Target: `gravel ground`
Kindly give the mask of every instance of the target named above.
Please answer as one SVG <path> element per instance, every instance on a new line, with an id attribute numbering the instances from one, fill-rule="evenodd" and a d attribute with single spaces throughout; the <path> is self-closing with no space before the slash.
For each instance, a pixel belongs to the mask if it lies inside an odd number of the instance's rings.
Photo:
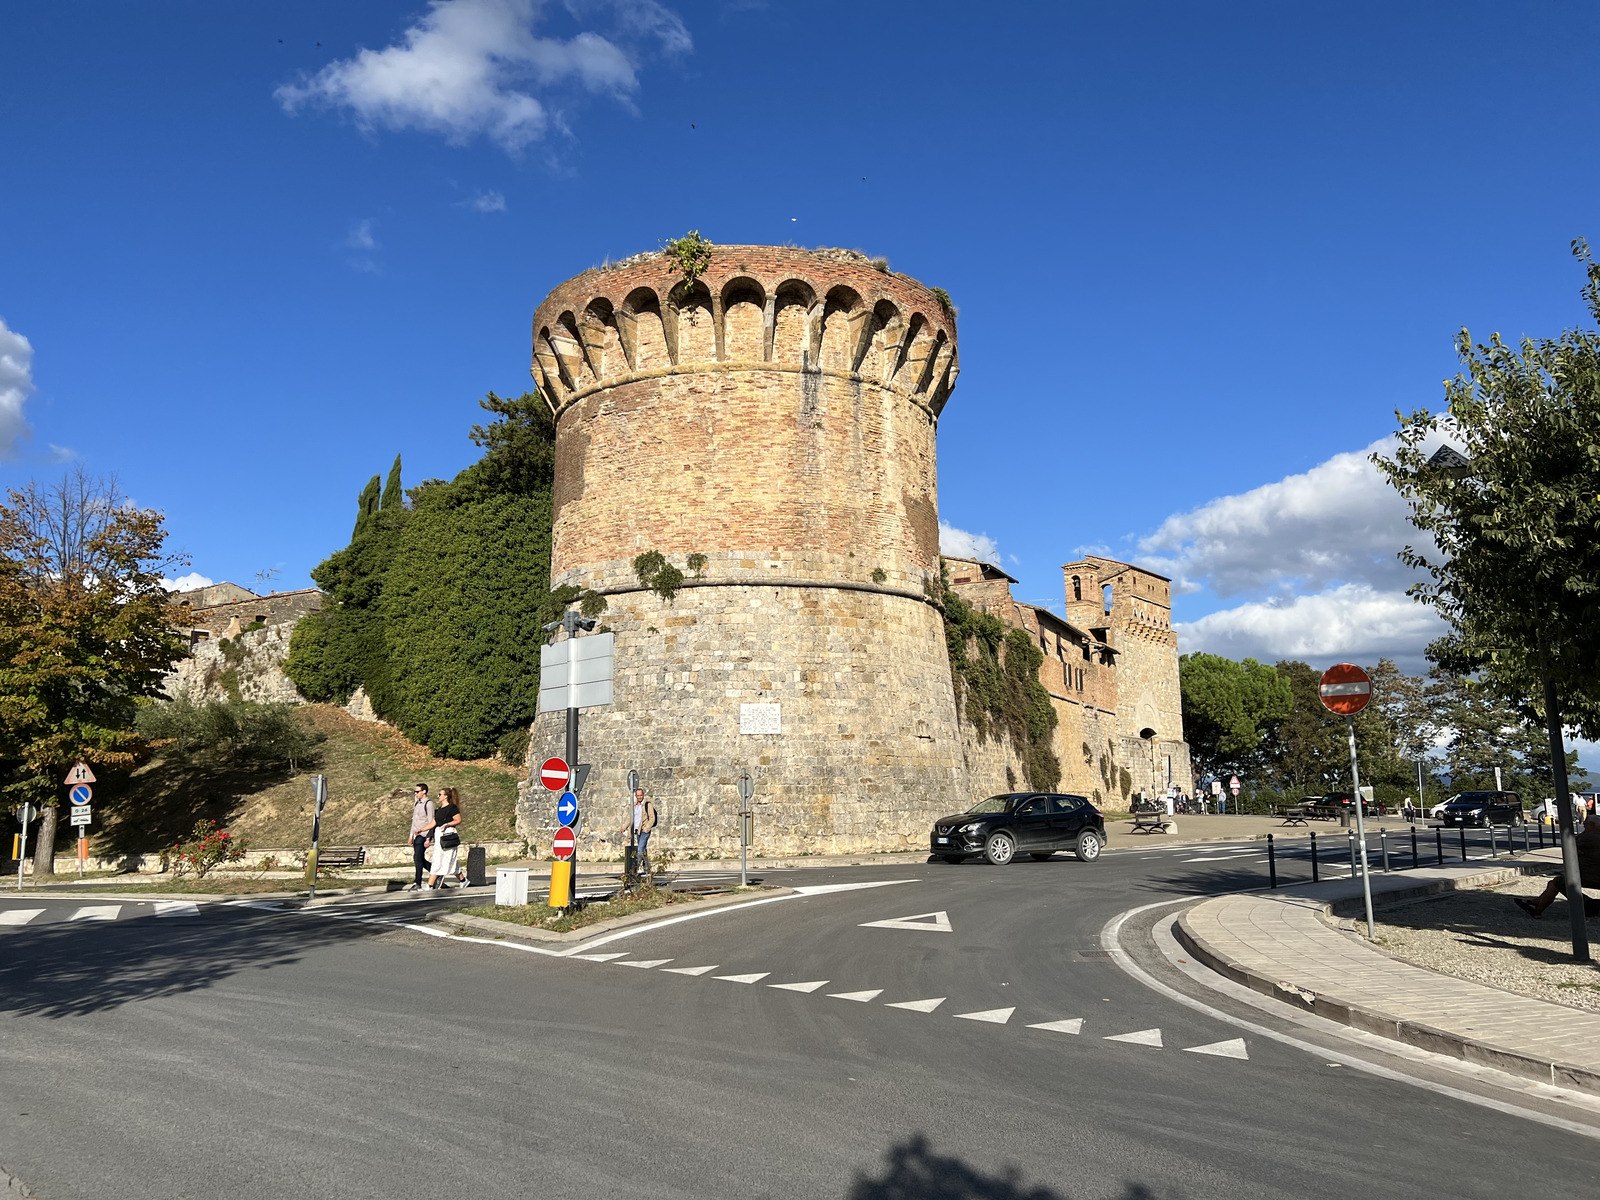
<path id="1" fill-rule="evenodd" d="M 1491 889 L 1453 893 L 1376 911 L 1376 930 L 1380 946 L 1395 957 L 1444 973 L 1506 990 L 1591 1011 L 1600 1011 L 1600 964 L 1575 964 L 1570 958 L 1570 925 L 1566 901 L 1560 898 L 1536 921 L 1511 902 L 1513 896 L 1537 896 L 1547 884 L 1547 877 L 1524 877 Z M 1590 919 L 1590 942 L 1600 951 L 1600 923 Z"/>

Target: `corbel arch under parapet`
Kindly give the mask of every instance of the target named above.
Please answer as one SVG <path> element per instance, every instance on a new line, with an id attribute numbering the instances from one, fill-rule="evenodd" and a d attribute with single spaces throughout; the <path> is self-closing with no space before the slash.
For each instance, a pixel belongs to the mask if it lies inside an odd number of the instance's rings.
<path id="1" fill-rule="evenodd" d="M 886 384 L 891 383 L 900 352 L 900 344 L 906 331 L 906 323 L 894 302 L 883 297 L 873 306 L 863 358 L 858 368 L 864 376 Z"/>
<path id="2" fill-rule="evenodd" d="M 559 363 L 550 341 L 550 331 L 548 326 L 541 326 L 534 335 L 534 358 L 545 393 L 552 398 L 562 398 L 572 390 L 562 376 Z"/>
<path id="3" fill-rule="evenodd" d="M 892 385 L 903 392 L 913 392 L 925 372 L 934 343 L 931 328 L 925 315 L 920 312 L 912 312 L 906 320 L 906 331 L 902 338 L 898 358 L 892 373 Z"/>
<path id="4" fill-rule="evenodd" d="M 643 370 L 671 365 L 675 357 L 668 343 L 660 299 L 653 288 L 641 286 L 630 291 L 616 312 L 617 321 L 624 352 L 632 369 Z"/>
<path id="5" fill-rule="evenodd" d="M 624 368 L 624 356 L 621 351 L 620 337 L 611 301 L 604 297 L 594 297 L 585 307 L 578 320 L 578 330 L 585 357 L 596 378 L 601 379 L 620 373 Z"/>
<path id="6" fill-rule="evenodd" d="M 860 296 L 853 288 L 841 284 L 829 289 L 826 295 L 821 320 L 813 331 L 813 360 L 825 369 L 854 371 L 859 361 L 860 336 L 868 315 Z"/>
<path id="7" fill-rule="evenodd" d="M 815 356 L 811 349 L 811 332 L 813 313 L 817 303 L 815 290 L 806 282 L 796 279 L 782 281 L 773 291 L 774 309 L 772 342 L 769 361 L 799 364 L 808 362 L 815 366 Z"/>
<path id="8" fill-rule="evenodd" d="M 692 283 L 681 281 L 670 291 L 662 314 L 669 351 L 674 365 L 689 363 L 714 361 L 717 357 L 715 317 L 712 294 L 703 280 L 697 280 Z"/>
<path id="9" fill-rule="evenodd" d="M 727 281 L 720 290 L 721 334 L 719 341 L 719 361 L 764 361 L 767 356 L 768 335 L 766 330 L 768 301 L 765 289 L 757 280 L 748 276 L 737 276 Z"/>
<path id="10" fill-rule="evenodd" d="M 597 382 L 598 376 L 590 367 L 585 355 L 582 336 L 579 331 L 576 317 L 570 309 L 559 313 L 556 323 L 550 329 L 550 343 L 561 364 L 563 376 L 573 390 L 578 390 Z"/>

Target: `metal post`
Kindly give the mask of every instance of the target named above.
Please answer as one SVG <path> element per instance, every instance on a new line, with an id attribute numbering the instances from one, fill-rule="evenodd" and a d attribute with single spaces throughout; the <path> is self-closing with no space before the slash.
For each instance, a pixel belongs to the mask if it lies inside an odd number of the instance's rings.
<path id="1" fill-rule="evenodd" d="M 1413 871 L 1419 868 L 1418 851 L 1418 843 L 1415 825 L 1413 824 L 1410 831 L 1412 866 Z"/>
<path id="2" fill-rule="evenodd" d="M 1468 859 L 1465 835 L 1465 823 L 1459 827 L 1459 837 L 1461 860 L 1465 863 Z"/>
<path id="3" fill-rule="evenodd" d="M 1435 826 L 1436 840 L 1436 848 L 1437 866 L 1442 867 L 1443 863 L 1442 840 L 1442 826 Z"/>
<path id="4" fill-rule="evenodd" d="M 1498 853 L 1495 835 L 1495 828 L 1492 823 L 1492 820 L 1486 821 L 1491 851 L 1490 858 L 1498 858 Z"/>
<path id="5" fill-rule="evenodd" d="M 1355 844 L 1355 832 L 1352 830 L 1347 832 L 1347 839 L 1350 861 L 1350 867 L 1352 879 L 1358 874 L 1358 868 Z"/>
<path id="6" fill-rule="evenodd" d="M 569 774 L 567 785 L 569 790 L 576 777 L 576 767 L 578 752 L 578 708 L 569 707 L 566 711 L 566 758 Z M 570 893 L 571 907 L 575 909 L 581 907 L 578 902 L 578 843 L 574 836 L 574 847 L 571 862 Z M 572 663 L 572 633 L 569 634 L 568 696 L 573 695 L 574 675 Z"/>
<path id="7" fill-rule="evenodd" d="M 1311 864 L 1312 882 L 1318 882 L 1319 876 L 1317 852 L 1316 839 L 1317 835 L 1315 831 L 1310 831 L 1310 838 Z"/>
<path id="8" fill-rule="evenodd" d="M 314 899 L 320 831 L 320 819 L 327 797 L 326 775 L 317 774 L 312 777 L 314 800 L 314 814 L 311 849 L 307 860 L 308 886 L 308 899 Z"/>
<path id="9" fill-rule="evenodd" d="M 1382 856 L 1383 870 L 1386 874 L 1391 871 L 1386 836 L 1386 829 L 1380 827 L 1380 844 Z"/>
<path id="10" fill-rule="evenodd" d="M 1352 770 L 1352 781 L 1358 833 L 1361 845 L 1361 864 L 1364 905 L 1369 940 L 1376 940 L 1369 878 L 1367 872 L 1368 864 L 1363 811 L 1364 807 L 1361 796 L 1353 715 L 1347 717 L 1348 740 Z"/>
<path id="11" fill-rule="evenodd" d="M 1277 879 L 1275 861 L 1275 852 L 1274 835 L 1269 832 L 1267 836 L 1268 845 L 1269 887 L 1273 889 L 1277 888 Z"/>
<path id="12" fill-rule="evenodd" d="M 23 868 L 27 853 L 27 837 L 30 818 L 32 814 L 32 806 L 24 800 L 22 808 L 22 826 L 17 865 L 17 887 L 19 892 L 23 890 Z"/>

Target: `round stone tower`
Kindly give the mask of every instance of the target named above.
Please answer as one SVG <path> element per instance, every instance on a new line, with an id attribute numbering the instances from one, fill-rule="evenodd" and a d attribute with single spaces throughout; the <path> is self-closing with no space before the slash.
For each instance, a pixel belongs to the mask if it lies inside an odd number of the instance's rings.
<path id="1" fill-rule="evenodd" d="M 962 756 L 940 609 L 935 428 L 958 374 L 954 316 L 929 289 L 854 252 L 717 245 L 703 274 L 691 283 L 667 253 L 649 253 L 579 275 L 554 289 L 534 314 L 534 375 L 557 415 L 552 582 L 594 589 L 609 599 L 602 623 L 616 634 L 614 705 L 583 712 L 580 759 L 595 765 L 584 798 L 586 838 L 623 823 L 628 769 L 638 769 L 661 814 L 659 842 L 682 852 L 737 848 L 738 774 L 747 768 L 755 779 L 756 846 L 769 853 L 925 846 L 930 818 L 964 806 Z M 670 600 L 640 583 L 633 559 L 654 550 L 685 577 Z M 526 788 L 519 818 L 524 834 L 544 844 L 555 823 L 547 792 Z M 564 749 L 563 715 L 551 712 L 536 720 L 531 762 Z"/>

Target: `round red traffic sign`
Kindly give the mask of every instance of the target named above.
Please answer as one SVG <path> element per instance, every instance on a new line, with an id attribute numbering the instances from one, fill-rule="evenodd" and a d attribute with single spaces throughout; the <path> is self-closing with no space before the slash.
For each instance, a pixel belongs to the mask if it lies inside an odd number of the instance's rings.
<path id="1" fill-rule="evenodd" d="M 554 757 L 543 762 L 540 773 L 541 782 L 546 789 L 556 792 L 561 792 L 567 788 L 570 774 L 568 765 L 562 758 Z"/>
<path id="2" fill-rule="evenodd" d="M 562 826 L 552 838 L 551 849 L 555 858 L 560 861 L 570 860 L 575 852 L 576 844 L 576 838 L 574 832 L 570 827 Z"/>
<path id="3" fill-rule="evenodd" d="M 1340 715 L 1352 716 L 1365 708 L 1371 700 L 1371 682 L 1366 672 L 1359 666 L 1341 663 L 1331 667 L 1322 675 L 1319 688 L 1320 700 L 1328 710 Z"/>

